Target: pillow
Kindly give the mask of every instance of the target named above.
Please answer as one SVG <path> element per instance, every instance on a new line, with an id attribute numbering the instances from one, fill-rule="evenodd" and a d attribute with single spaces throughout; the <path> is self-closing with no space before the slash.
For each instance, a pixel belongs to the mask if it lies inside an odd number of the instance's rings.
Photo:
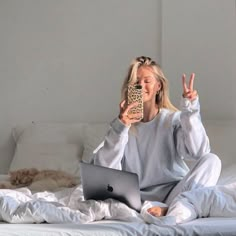
<path id="1" fill-rule="evenodd" d="M 40 170 L 47 169 L 62 170 L 79 177 L 79 161 L 81 160 L 83 152 L 83 130 L 84 124 L 74 124 L 56 123 L 52 124 L 44 123 L 34 123 L 30 125 L 25 127 L 19 126 L 13 128 L 12 133 L 14 139 L 16 143 L 16 147 L 14 156 L 9 170 L 11 171 L 23 168 L 30 168 L 34 167 Z"/>
<path id="2" fill-rule="evenodd" d="M 12 129 L 12 134 L 13 138 L 16 143 L 81 143 L 81 142 L 83 135 L 83 130 L 84 124 L 82 123 L 77 124 L 69 123 L 32 123 L 31 125 L 21 126 L 17 126 Z"/>
<path id="3" fill-rule="evenodd" d="M 98 124 L 88 124 L 85 126 L 84 135 L 84 148 L 82 157 L 82 161 L 87 163 L 91 163 L 92 161 L 92 159 L 93 151 L 97 148 L 99 144 L 101 144 L 104 139 L 105 136 L 108 131 L 109 127 L 108 123 L 102 123 Z"/>
<path id="4" fill-rule="evenodd" d="M 75 144 L 59 143 L 42 143 L 34 144 L 22 143 L 17 144 L 15 154 L 12 162 L 10 166 L 10 172 L 18 169 L 27 168 L 36 168 L 40 170 L 50 169 L 57 170 L 62 170 L 66 172 L 79 177 L 79 157 L 78 153 L 80 153 L 79 146 Z"/>

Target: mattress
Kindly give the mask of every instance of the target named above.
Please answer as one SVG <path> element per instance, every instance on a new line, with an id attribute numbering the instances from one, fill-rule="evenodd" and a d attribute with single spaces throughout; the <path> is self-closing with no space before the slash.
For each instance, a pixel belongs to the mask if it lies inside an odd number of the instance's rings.
<path id="1" fill-rule="evenodd" d="M 110 221 L 102 221 L 79 225 L 77 224 L 8 224 L 0 223 L 0 235 L 17 236 L 29 235 L 40 236 L 52 236 L 65 235 L 76 236 L 74 235 L 89 236 L 93 235 L 96 236 L 115 236 L 119 235 L 132 236 L 146 236 L 159 235 L 163 236 L 178 235 L 203 235 L 205 236 L 210 235 L 214 236 L 219 235 L 229 236 L 232 235 L 236 235 L 236 218 L 215 218 L 203 218 L 195 220 L 191 222 L 186 223 L 175 226 L 159 226 L 151 224 L 145 224 L 134 222 Z"/>

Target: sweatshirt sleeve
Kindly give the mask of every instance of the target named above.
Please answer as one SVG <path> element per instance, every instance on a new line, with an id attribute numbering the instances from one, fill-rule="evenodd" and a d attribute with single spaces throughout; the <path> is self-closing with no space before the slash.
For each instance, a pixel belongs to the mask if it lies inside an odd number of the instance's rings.
<path id="1" fill-rule="evenodd" d="M 177 142 L 177 150 L 180 156 L 187 159 L 198 159 L 204 155 L 210 152 L 210 145 L 209 140 L 204 127 L 201 121 L 200 112 L 200 108 L 199 99 L 198 96 L 195 100 L 191 101 L 183 97 L 181 101 L 180 124 L 177 130 L 176 136 Z"/>
<path id="2" fill-rule="evenodd" d="M 125 147 L 128 141 L 128 135 L 129 127 L 125 126 L 120 120 L 121 119 L 117 118 L 111 122 L 111 125 L 106 136 L 105 137 L 104 141 L 94 150 L 93 154 L 94 164 L 121 170 L 121 164 L 124 153 Z"/>

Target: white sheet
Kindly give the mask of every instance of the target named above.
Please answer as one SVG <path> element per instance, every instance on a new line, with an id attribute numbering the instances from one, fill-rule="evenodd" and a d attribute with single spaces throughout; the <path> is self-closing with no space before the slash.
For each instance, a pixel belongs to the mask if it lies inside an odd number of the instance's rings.
<path id="1" fill-rule="evenodd" d="M 33 235 L 34 236 L 60 236 L 64 235 L 69 236 L 69 235 L 78 236 L 78 235 L 83 236 L 89 236 L 93 235 L 100 236 L 135 236 L 133 235 L 140 236 L 147 235 L 149 225 L 135 222 L 123 222 L 119 221 L 115 222 L 104 221 L 98 222 L 80 225 L 76 224 L 0 224 L 0 235 L 17 236 Z"/>
<path id="2" fill-rule="evenodd" d="M 79 236 L 77 235 L 86 236 L 132 236 L 136 235 L 137 236 L 177 236 L 194 236 L 198 235 L 207 236 L 211 235 L 214 236 L 218 235 L 231 236 L 236 235 L 236 218 L 202 218 L 187 223 L 173 226 L 159 226 L 151 224 L 146 224 L 134 222 L 110 221 L 102 221 L 79 225 L 77 224 L 8 224 L 0 223 L 0 235 L 17 236 L 33 235 L 34 236 L 60 236 L 64 235 L 71 236 Z"/>
<path id="3" fill-rule="evenodd" d="M 232 183 L 224 186 L 217 186 L 209 188 L 199 189 L 192 192 L 188 192 L 181 194 L 178 198 L 178 205 L 176 200 L 169 209 L 169 217 L 163 217 L 159 218 L 151 217 L 146 214 L 146 208 L 155 203 L 146 203 L 142 210 L 141 215 L 119 202 L 109 199 L 103 202 L 95 201 L 89 201 L 83 202 L 82 190 L 80 186 L 70 189 L 65 189 L 56 193 L 44 192 L 32 194 L 29 189 L 25 188 L 14 190 L 0 190 L 0 220 L 15 224 L 0 224 L 0 235 L 25 235 L 26 231 L 30 235 L 79 235 L 90 235 L 95 232 L 97 236 L 116 235 L 199 235 L 216 235 L 216 232 L 226 235 L 236 235 L 236 183 Z M 173 217 L 181 224 L 173 225 Z M 45 221 L 52 224 L 30 224 L 33 223 L 40 223 Z M 118 220 L 116 221 L 105 221 L 100 219 Z M 198 217 L 210 217 L 193 220 Z M 153 224 L 146 224 L 144 220 L 145 220 Z"/>

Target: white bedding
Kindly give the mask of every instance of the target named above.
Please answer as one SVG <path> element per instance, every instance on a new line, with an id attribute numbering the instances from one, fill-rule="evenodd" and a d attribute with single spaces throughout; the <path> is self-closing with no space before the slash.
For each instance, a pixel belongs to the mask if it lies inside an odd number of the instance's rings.
<path id="1" fill-rule="evenodd" d="M 4 189 L 0 190 L 0 220 L 10 223 L 41 223 L 45 222 L 52 223 L 73 223 L 80 224 L 87 223 L 103 219 L 117 219 L 140 222 L 141 220 L 136 211 L 131 209 L 124 204 L 112 199 L 108 199 L 104 201 L 97 201 L 91 200 L 87 201 L 83 201 L 81 186 L 76 186 L 78 187 L 65 189 L 54 193 L 45 191 L 45 192 L 32 193 L 28 188 L 23 188 L 15 190 Z"/>
<path id="2" fill-rule="evenodd" d="M 73 235 L 79 236 L 77 235 L 89 236 L 93 235 L 100 236 L 118 236 L 116 235 L 123 236 L 135 236 L 133 235 L 139 236 L 148 235 L 149 225 L 135 222 L 130 223 L 117 221 L 104 221 L 100 222 L 92 223 L 80 225 L 76 224 L 16 224 L 0 224 L 0 235 L 17 236 L 27 235 L 40 236 L 60 236 L 65 235 L 69 236 L 70 235 L 75 236 Z"/>
<path id="3" fill-rule="evenodd" d="M 174 204 L 170 207 L 169 216 L 159 218 L 155 218 L 151 216 L 144 210 L 139 214 L 122 203 L 109 199 L 105 201 L 83 201 L 81 186 L 69 189 L 65 189 L 54 193 L 48 192 L 31 193 L 29 189 L 25 188 L 14 190 L 0 190 L 0 220 L 11 224 L 1 224 L 0 231 L 0 235 L 11 235 L 8 231 L 15 235 L 22 235 L 20 232 L 35 235 L 62 235 L 63 230 L 68 235 L 78 235 L 78 228 L 80 235 L 91 235 L 91 232 L 97 232 L 93 235 L 117 235 L 118 231 L 122 235 L 216 235 L 215 232 L 222 232 L 222 235 L 235 235 L 236 231 L 236 182 L 228 185 L 201 189 L 181 194 L 178 198 L 178 204 L 174 202 Z M 180 224 L 174 225 L 173 218 Z M 12 228 L 17 228 L 17 233 L 13 231 Z M 204 224 L 205 220 L 209 223 Z M 46 221 L 51 224 L 45 224 Z M 205 232 L 213 232 L 210 234 Z M 58 228 L 55 231 L 54 227 Z M 199 216 L 201 218 L 196 220 Z"/>
<path id="4" fill-rule="evenodd" d="M 173 226 L 159 226 L 152 224 L 146 224 L 134 222 L 110 221 L 105 220 L 81 225 L 75 224 L 12 224 L 0 223 L 0 235 L 17 236 L 33 235 L 34 236 L 60 236 L 64 235 L 69 236 L 119 236 L 153 236 L 151 235 L 159 236 L 157 235 L 164 236 L 195 236 L 199 235 L 206 236 L 214 236 L 218 235 L 229 236 L 236 236 L 236 218 L 216 218 L 211 218 L 201 218 L 184 224 Z"/>

